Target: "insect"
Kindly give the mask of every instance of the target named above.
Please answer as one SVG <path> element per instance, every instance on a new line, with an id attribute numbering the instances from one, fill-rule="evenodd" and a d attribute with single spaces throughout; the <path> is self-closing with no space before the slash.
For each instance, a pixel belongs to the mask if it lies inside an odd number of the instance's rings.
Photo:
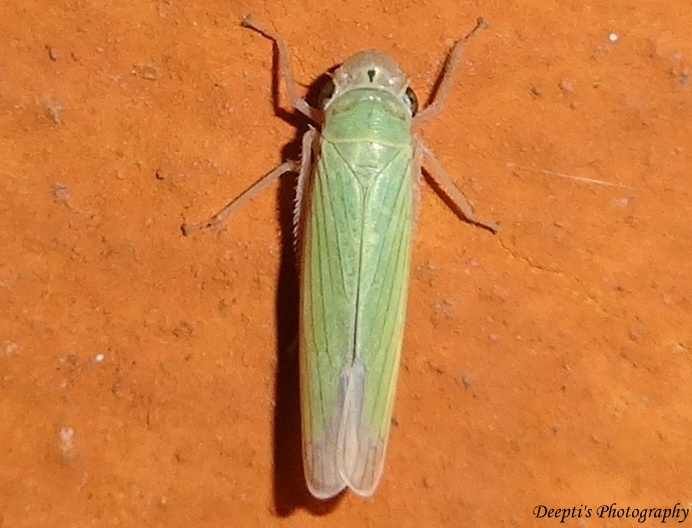
<path id="1" fill-rule="evenodd" d="M 445 63 L 436 98 L 419 113 L 416 97 L 397 62 L 375 49 L 357 52 L 336 69 L 321 91 L 317 109 L 298 96 L 285 42 L 247 17 L 240 23 L 274 41 L 278 49 L 279 68 L 294 108 L 316 124 L 303 135 L 301 161 L 287 161 L 275 168 L 214 216 L 199 224 L 182 226 L 185 234 L 218 224 L 258 192 L 286 172 L 298 172 L 295 220 L 300 271 L 300 322 L 299 339 L 303 458 L 306 483 L 313 496 L 322 500 L 335 496 L 347 487 L 360 496 L 372 496 L 381 477 L 390 425 L 402 345 L 411 253 L 411 238 L 422 164 L 465 219 L 496 233 L 499 225 L 479 218 L 429 149 L 414 133 L 412 128 L 438 113 L 446 97 L 465 41 L 486 23 L 480 18 L 472 31 L 454 44 Z"/>

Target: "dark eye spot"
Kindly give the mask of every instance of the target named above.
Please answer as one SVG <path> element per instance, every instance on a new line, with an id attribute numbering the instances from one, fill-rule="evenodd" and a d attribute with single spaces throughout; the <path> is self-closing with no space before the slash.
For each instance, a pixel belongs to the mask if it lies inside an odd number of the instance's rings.
<path id="1" fill-rule="evenodd" d="M 418 110 L 418 101 L 414 91 L 409 87 L 406 90 L 405 96 L 413 117 L 415 116 Z"/>
<path id="2" fill-rule="evenodd" d="M 367 71 L 367 75 L 371 83 L 373 82 L 376 74 L 377 73 L 375 69 L 371 69 Z"/>
<path id="3" fill-rule="evenodd" d="M 325 83 L 320 90 L 318 98 L 318 107 L 323 110 L 327 104 L 334 94 L 335 86 L 332 78 L 330 77 Z"/>

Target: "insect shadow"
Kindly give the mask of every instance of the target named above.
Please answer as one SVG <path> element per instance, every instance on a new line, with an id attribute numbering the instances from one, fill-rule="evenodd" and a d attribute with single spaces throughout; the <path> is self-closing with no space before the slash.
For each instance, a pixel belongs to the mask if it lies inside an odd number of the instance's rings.
<path id="1" fill-rule="evenodd" d="M 274 513 L 281 517 L 289 517 L 296 508 L 304 508 L 317 515 L 325 515 L 332 511 L 340 501 L 342 495 L 327 501 L 315 499 L 309 492 L 304 477 L 302 457 L 298 344 L 299 320 L 299 257 L 294 232 L 294 214 L 297 179 L 297 174 L 291 173 L 284 176 L 279 180 L 278 209 L 281 237 L 280 263 L 275 307 L 277 326 L 276 347 L 278 356 L 275 380 L 275 406 L 273 436 L 273 454 L 274 472 L 273 479 Z M 296 137 L 282 149 L 282 160 L 297 160 L 300 156 L 302 135 L 308 130 L 309 120 L 297 112 L 293 112 L 279 104 L 279 84 L 278 55 L 275 48 L 273 61 L 272 94 L 276 116 L 296 127 Z M 308 88 L 305 98 L 311 106 L 316 107 L 319 91 L 339 65 L 335 65 L 316 79 Z"/>

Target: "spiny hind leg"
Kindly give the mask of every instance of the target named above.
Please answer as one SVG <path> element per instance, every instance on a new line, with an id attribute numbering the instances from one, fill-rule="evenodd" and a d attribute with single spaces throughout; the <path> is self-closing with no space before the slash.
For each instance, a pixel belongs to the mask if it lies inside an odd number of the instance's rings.
<path id="1" fill-rule="evenodd" d="M 302 137 L 300 167 L 296 190 L 295 202 L 293 219 L 294 223 L 294 244 L 297 248 L 298 238 L 300 234 L 301 216 L 304 206 L 303 199 L 308 188 L 312 162 L 312 152 L 313 144 L 318 131 L 311 127 Z"/>

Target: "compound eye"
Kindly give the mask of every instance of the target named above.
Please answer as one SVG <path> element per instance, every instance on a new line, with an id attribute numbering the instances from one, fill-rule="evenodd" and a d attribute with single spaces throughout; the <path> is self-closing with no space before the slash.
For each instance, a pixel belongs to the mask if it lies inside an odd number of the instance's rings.
<path id="1" fill-rule="evenodd" d="M 405 95 L 406 101 L 411 111 L 412 116 L 415 116 L 418 110 L 418 100 L 416 96 L 414 91 L 409 87 L 407 87 Z"/>
<path id="2" fill-rule="evenodd" d="M 335 89 L 335 85 L 333 80 L 330 76 L 320 90 L 318 98 L 318 107 L 322 110 L 324 110 L 326 105 L 331 99 L 334 94 Z"/>

